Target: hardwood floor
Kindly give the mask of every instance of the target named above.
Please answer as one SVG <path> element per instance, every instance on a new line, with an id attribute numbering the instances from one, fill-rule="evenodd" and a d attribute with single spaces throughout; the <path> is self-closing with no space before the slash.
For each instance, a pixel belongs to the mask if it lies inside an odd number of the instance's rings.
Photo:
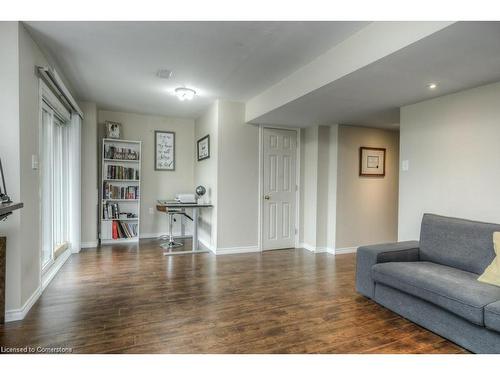
<path id="1" fill-rule="evenodd" d="M 203 254 L 164 257 L 158 241 L 147 240 L 138 245 L 108 246 L 71 256 L 23 321 L 0 325 L 0 346 L 68 347 L 77 353 L 465 353 L 462 348 L 404 319 L 356 293 L 354 287 L 355 255 L 312 254 L 306 250 L 283 250 L 260 253 L 218 256 Z"/>

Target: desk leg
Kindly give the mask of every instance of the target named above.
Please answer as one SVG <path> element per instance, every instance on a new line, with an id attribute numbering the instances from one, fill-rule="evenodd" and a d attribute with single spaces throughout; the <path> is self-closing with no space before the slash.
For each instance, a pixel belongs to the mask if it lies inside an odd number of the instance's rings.
<path id="1" fill-rule="evenodd" d="M 192 250 L 194 251 L 198 250 L 198 208 L 193 208 L 193 227 L 192 246 Z"/>
<path id="2" fill-rule="evenodd" d="M 5 289 L 6 267 L 6 237 L 0 237 L 0 324 L 5 324 Z"/>

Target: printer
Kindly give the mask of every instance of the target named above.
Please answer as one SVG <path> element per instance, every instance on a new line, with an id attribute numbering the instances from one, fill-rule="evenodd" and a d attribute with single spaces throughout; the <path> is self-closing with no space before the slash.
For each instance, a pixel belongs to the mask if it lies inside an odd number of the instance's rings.
<path id="1" fill-rule="evenodd" d="M 193 203 L 193 204 L 197 203 L 197 198 L 195 194 L 187 193 L 183 194 L 176 194 L 175 200 L 180 203 L 187 203 L 185 204 Z"/>

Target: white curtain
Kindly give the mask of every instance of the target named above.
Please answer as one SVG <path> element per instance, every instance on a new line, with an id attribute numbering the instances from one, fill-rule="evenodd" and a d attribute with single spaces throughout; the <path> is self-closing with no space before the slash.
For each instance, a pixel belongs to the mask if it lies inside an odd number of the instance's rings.
<path id="1" fill-rule="evenodd" d="M 70 169 L 68 179 L 70 182 L 69 191 L 70 189 L 70 200 L 69 204 L 70 210 L 70 229 L 69 227 L 70 243 L 71 249 L 73 253 L 79 252 L 81 248 L 81 127 L 82 119 L 78 114 L 72 113 L 69 138 Z"/>

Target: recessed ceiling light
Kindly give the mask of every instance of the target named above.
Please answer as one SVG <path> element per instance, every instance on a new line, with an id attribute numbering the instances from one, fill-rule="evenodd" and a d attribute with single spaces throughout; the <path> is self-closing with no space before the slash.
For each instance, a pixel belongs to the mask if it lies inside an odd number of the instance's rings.
<path id="1" fill-rule="evenodd" d="M 437 88 L 438 87 L 437 83 L 430 83 L 426 86 L 430 89 L 433 90 Z"/>
<path id="2" fill-rule="evenodd" d="M 160 69 L 157 71 L 157 75 L 159 78 L 166 79 L 170 79 L 172 76 L 172 71 L 168 69 Z"/>
<path id="3" fill-rule="evenodd" d="M 175 94 L 178 98 L 179 100 L 183 101 L 188 100 L 192 100 L 196 94 L 196 91 L 192 89 L 184 87 L 179 87 L 175 89 Z"/>

